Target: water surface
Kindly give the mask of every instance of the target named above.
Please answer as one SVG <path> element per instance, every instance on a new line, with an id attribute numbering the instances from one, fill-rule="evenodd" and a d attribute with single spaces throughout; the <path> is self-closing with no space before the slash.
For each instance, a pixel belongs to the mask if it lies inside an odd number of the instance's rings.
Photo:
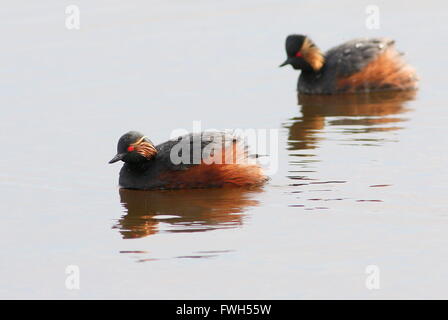
<path id="1" fill-rule="evenodd" d="M 380 30 L 365 28 L 367 1 L 318 2 L 310 1 L 169 1 L 77 1 L 81 11 L 81 30 L 69 31 L 64 27 L 65 3 L 47 0 L 38 3 L 10 2 L 0 11 L 3 48 L 1 52 L 0 193 L 2 259 L 0 266 L 0 298 L 133 298 L 160 299 L 195 298 L 210 299 L 243 298 L 284 299 L 335 298 L 447 298 L 448 243 L 447 180 L 446 103 L 446 44 L 445 1 L 419 3 L 379 1 L 381 24 Z M 157 144 L 168 140 L 173 129 L 193 130 L 193 121 L 201 121 L 202 129 L 279 129 L 279 168 L 266 186 L 258 189 L 191 190 L 153 192 L 122 190 L 117 187 L 119 166 L 106 163 L 114 155 L 118 138 L 128 130 L 141 130 Z M 298 72 L 277 67 L 284 59 L 283 40 L 291 32 L 306 33 L 324 50 L 357 36 L 387 36 L 393 38 L 422 78 L 419 92 L 323 97 L 297 97 L 295 90 Z M 377 265 L 381 271 L 381 289 L 369 291 L 365 285 L 367 265 Z M 66 265 L 77 265 L 80 269 L 80 290 L 66 290 Z"/>

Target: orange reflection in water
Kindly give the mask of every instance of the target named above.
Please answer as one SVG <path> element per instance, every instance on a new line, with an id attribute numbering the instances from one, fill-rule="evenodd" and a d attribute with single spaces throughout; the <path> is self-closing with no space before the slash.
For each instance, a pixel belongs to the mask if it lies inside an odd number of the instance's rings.
<path id="1" fill-rule="evenodd" d="M 261 191 L 261 189 L 227 188 L 221 189 L 198 189 L 182 190 L 148 191 L 121 189 L 119 190 L 121 202 L 126 212 L 118 221 L 114 227 L 118 229 L 124 239 L 147 237 L 160 231 L 160 223 L 166 223 L 168 227 L 165 232 L 196 232 L 241 226 L 243 218 L 243 213 L 247 208 L 258 205 L 258 201 L 252 199 L 253 194 Z"/>
<path id="2" fill-rule="evenodd" d="M 406 120 L 405 118 L 396 116 L 404 113 L 409 110 L 404 105 L 415 98 L 416 91 L 398 91 L 394 92 L 383 92 L 364 94 L 351 94 L 322 96 L 316 95 L 298 95 L 298 101 L 301 106 L 302 117 L 292 118 L 290 124 L 286 126 L 289 130 L 288 143 L 288 150 L 314 149 L 322 138 L 318 134 L 327 126 L 332 126 L 340 128 L 344 134 L 350 134 L 389 131 L 397 130 L 402 128 L 398 124 Z"/>

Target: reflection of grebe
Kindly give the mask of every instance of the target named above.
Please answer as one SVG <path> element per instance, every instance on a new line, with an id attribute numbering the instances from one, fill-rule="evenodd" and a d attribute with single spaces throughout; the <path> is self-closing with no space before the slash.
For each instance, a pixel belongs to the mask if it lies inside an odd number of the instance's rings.
<path id="1" fill-rule="evenodd" d="M 415 91 L 390 91 L 388 92 L 379 92 L 367 94 L 357 94 L 335 95 L 324 96 L 320 95 L 298 95 L 299 103 L 301 106 L 302 117 L 291 119 L 292 123 L 288 126 L 289 130 L 289 135 L 288 142 L 290 150 L 312 149 L 315 148 L 319 138 L 316 134 L 324 128 L 326 123 L 325 117 L 335 118 L 327 123 L 331 126 L 342 126 L 351 127 L 358 126 L 362 129 L 352 130 L 346 129 L 347 133 L 363 132 L 386 131 L 396 130 L 400 127 L 382 127 L 377 125 L 395 123 L 405 121 L 403 118 L 389 117 L 390 115 L 406 113 L 405 102 L 415 99 Z"/>
<path id="2" fill-rule="evenodd" d="M 170 224 L 170 232 L 193 232 L 234 227 L 242 224 L 242 213 L 248 207 L 259 205 L 257 201 L 250 198 L 253 194 L 261 191 L 257 189 L 226 188 L 224 189 L 211 189 L 206 191 L 197 189 L 192 190 L 146 191 L 123 189 L 119 190 L 122 205 L 127 212 L 118 221 L 114 228 L 118 229 L 124 238 L 138 238 L 157 233 L 159 222 Z"/>
<path id="3" fill-rule="evenodd" d="M 330 50 L 323 54 L 308 36 L 301 35 L 291 35 L 287 37 L 285 47 L 288 59 L 280 66 L 290 64 L 293 68 L 301 71 L 297 89 L 300 93 L 311 94 L 330 94 L 350 92 L 364 92 L 398 90 L 412 90 L 417 88 L 417 79 L 414 69 L 405 63 L 400 52 L 395 49 L 393 40 L 383 38 L 361 39 L 355 39 L 342 44 Z"/>

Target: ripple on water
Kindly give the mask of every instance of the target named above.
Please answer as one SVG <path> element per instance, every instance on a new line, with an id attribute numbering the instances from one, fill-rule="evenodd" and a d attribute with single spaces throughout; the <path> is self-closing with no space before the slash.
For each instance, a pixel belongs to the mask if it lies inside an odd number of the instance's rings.
<path id="1" fill-rule="evenodd" d="M 403 129 L 398 123 L 405 123 L 408 119 L 403 114 L 409 111 L 404 104 L 414 99 L 416 92 L 412 91 L 388 92 L 365 94 L 356 94 L 324 96 L 299 95 L 298 100 L 301 110 L 301 116 L 292 118 L 284 126 L 288 131 L 287 148 L 290 156 L 289 167 L 287 178 L 295 182 L 288 185 L 291 189 L 290 194 L 314 192 L 319 192 L 311 186 L 323 184 L 330 186 L 325 192 L 338 191 L 331 186 L 351 182 L 343 180 L 332 180 L 330 176 L 325 179 L 315 177 L 319 171 L 316 165 L 326 160 L 320 159 L 317 152 L 322 142 L 326 140 L 340 145 L 358 147 L 377 147 L 389 143 L 394 143 L 398 141 L 386 133 Z M 306 210 L 327 209 L 327 207 L 308 206 L 307 202 L 328 201 L 340 201 L 347 200 L 359 202 L 382 202 L 381 198 L 352 200 L 348 197 L 338 195 L 333 198 L 324 198 L 310 197 L 300 203 L 289 204 L 289 207 L 300 207 Z M 368 187 L 375 188 L 391 186 L 386 184 L 373 184 Z M 295 160 L 298 156 L 301 160 Z"/>

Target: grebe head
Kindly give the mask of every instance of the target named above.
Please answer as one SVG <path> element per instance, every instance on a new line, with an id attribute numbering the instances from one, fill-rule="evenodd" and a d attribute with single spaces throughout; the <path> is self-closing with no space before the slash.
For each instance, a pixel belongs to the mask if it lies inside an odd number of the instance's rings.
<path id="1" fill-rule="evenodd" d="M 145 136 L 139 132 L 135 131 L 130 131 L 125 134 L 121 136 L 118 142 L 117 149 L 117 154 L 108 162 L 113 163 L 121 160 L 121 161 L 129 163 L 139 163 L 147 161 L 152 159 L 157 153 L 157 151 L 152 142 Z"/>
<path id="2" fill-rule="evenodd" d="M 287 55 L 287 59 L 279 66 L 282 67 L 289 64 L 295 69 L 298 70 L 308 70 L 317 72 L 321 69 L 324 63 L 324 57 L 318 47 L 313 43 L 311 39 L 303 35 L 294 34 L 290 35 L 286 38 L 285 47 Z"/>

